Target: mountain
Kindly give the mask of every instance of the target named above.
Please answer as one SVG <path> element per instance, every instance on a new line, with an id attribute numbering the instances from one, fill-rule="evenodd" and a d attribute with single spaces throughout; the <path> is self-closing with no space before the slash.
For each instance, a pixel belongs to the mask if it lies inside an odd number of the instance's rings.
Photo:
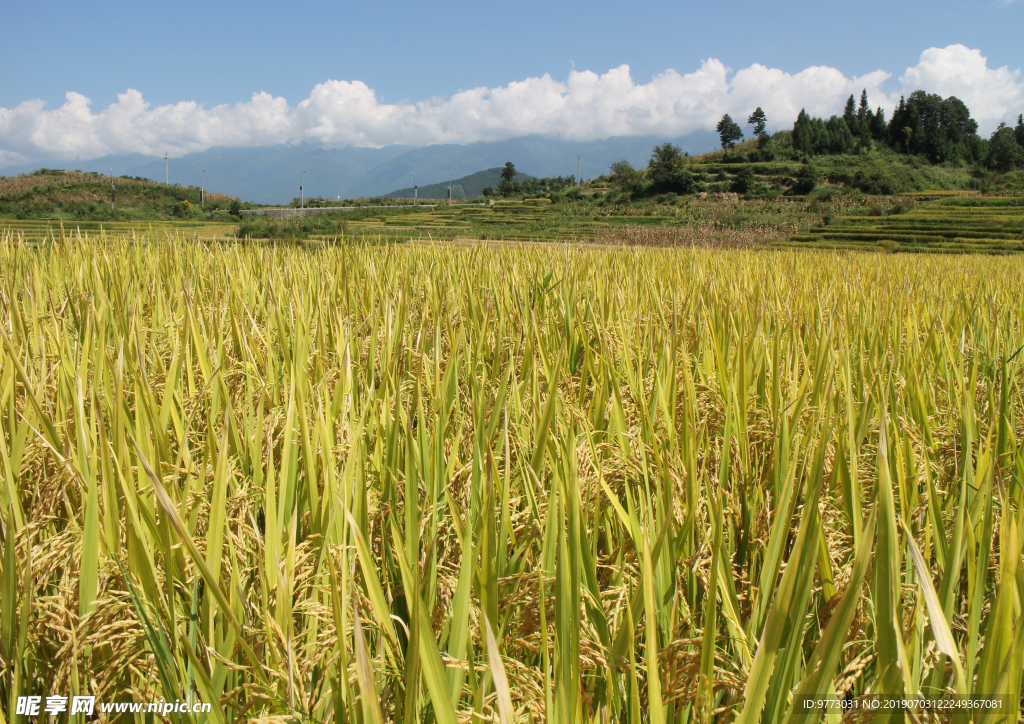
<path id="1" fill-rule="evenodd" d="M 460 178 L 451 180 L 452 198 L 457 199 L 475 198 L 481 196 L 484 188 L 489 186 L 495 189 L 502 178 L 503 167 L 495 167 Z M 418 197 L 422 199 L 447 199 L 448 181 L 443 182 L 419 187 Z M 385 194 L 382 198 L 414 198 L 414 190 L 411 186 Z M 519 182 L 535 178 L 527 174 L 517 173 L 516 178 Z"/>
<path id="2" fill-rule="evenodd" d="M 503 141 L 465 144 L 442 144 L 416 148 L 395 145 L 381 148 L 356 148 L 326 149 L 307 144 L 260 147 L 215 147 L 169 161 L 169 182 L 186 186 L 199 186 L 202 170 L 204 187 L 262 204 L 286 203 L 298 196 L 301 178 L 306 197 L 351 198 L 382 195 L 412 183 L 414 171 L 419 184 L 446 184 L 450 174 L 461 178 L 512 161 L 521 172 L 538 177 L 577 175 L 577 155 L 584 180 L 605 173 L 613 162 L 627 157 L 635 166 L 645 166 L 654 145 L 669 140 L 691 154 L 707 151 L 717 146 L 717 135 L 709 131 L 698 131 L 676 139 L 657 137 L 617 137 L 585 142 L 530 136 Z M 164 158 L 128 153 L 75 162 L 43 161 L 24 166 L 1 168 L 0 174 L 11 176 L 44 167 L 76 169 L 106 174 L 110 165 L 115 176 L 138 176 L 163 182 L 165 175 Z"/>
<path id="3" fill-rule="evenodd" d="M 240 197 L 244 200 L 267 204 L 286 203 L 300 194 L 300 179 L 306 196 L 347 197 L 351 183 L 379 164 L 407 151 L 408 147 L 392 146 L 379 149 L 350 147 L 339 149 L 327 149 L 304 144 L 261 147 L 215 147 L 168 161 L 168 178 L 170 183 L 198 187 L 201 181 L 206 188 Z M 0 173 L 11 175 L 30 171 L 40 167 L 61 168 L 108 173 L 108 166 L 113 168 L 114 175 L 149 178 L 158 181 L 165 181 L 165 164 L 163 158 L 132 154 L 105 157 L 85 161 L 38 163 L 28 167 L 3 168 Z"/>
<path id="4" fill-rule="evenodd" d="M 677 139 L 666 139 L 658 137 L 616 137 L 594 142 L 581 142 L 531 136 L 496 142 L 482 142 L 463 145 L 450 144 L 429 146 L 410 150 L 384 161 L 353 182 L 351 191 L 364 195 L 386 194 L 397 187 L 408 185 L 415 170 L 419 184 L 447 182 L 448 176 L 464 177 L 480 170 L 500 166 L 511 160 L 520 171 L 536 177 L 576 175 L 578 156 L 580 172 L 584 179 L 606 173 L 611 163 L 627 157 L 635 166 L 645 166 L 655 145 L 669 140 L 692 154 L 711 150 L 717 146 L 717 135 L 712 132 L 696 132 Z"/>

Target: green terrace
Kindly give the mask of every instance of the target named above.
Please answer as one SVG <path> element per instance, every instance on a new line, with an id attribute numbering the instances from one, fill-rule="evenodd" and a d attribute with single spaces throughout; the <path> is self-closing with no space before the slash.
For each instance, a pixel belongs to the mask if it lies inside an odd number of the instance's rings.
<path id="1" fill-rule="evenodd" d="M 888 250 L 893 251 L 957 253 L 967 252 L 998 253 L 1024 252 L 1024 197 L 951 198 L 932 202 L 907 212 L 890 216 L 842 216 L 831 220 L 826 224 L 795 235 L 777 245 L 799 248 L 803 247 Z"/>
<path id="2" fill-rule="evenodd" d="M 570 238 L 593 238 L 600 229 L 627 224 L 654 224 L 679 223 L 680 218 L 668 209 L 665 215 L 638 216 L 609 214 L 596 218 L 590 214 L 576 218 L 553 206 L 548 199 L 502 200 L 487 206 L 440 206 L 432 210 L 388 214 L 345 221 L 345 234 L 351 236 L 379 235 L 390 239 L 433 238 L 472 238 L 519 241 L 544 241 Z"/>

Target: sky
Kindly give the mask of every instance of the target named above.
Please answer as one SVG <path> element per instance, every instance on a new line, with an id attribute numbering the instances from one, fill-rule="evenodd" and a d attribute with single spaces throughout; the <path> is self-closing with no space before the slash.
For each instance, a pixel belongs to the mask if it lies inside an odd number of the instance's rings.
<path id="1" fill-rule="evenodd" d="M 306 142 L 330 147 L 463 143 L 537 134 L 587 140 L 617 135 L 679 135 L 712 127 L 725 111 L 744 118 L 757 105 L 764 107 L 773 128 L 789 127 L 802 106 L 819 115 L 840 112 L 846 97 L 867 87 L 871 102 L 889 110 L 901 94 L 918 88 L 963 98 L 986 133 L 1024 111 L 1023 0 L 809 2 L 605 2 L 347 2 L 290 4 L 261 2 L 85 3 L 0 1 L 5 51 L 0 59 L 0 167 L 43 159 L 78 159 L 129 152 L 177 156 L 217 145 L 240 146 Z"/>

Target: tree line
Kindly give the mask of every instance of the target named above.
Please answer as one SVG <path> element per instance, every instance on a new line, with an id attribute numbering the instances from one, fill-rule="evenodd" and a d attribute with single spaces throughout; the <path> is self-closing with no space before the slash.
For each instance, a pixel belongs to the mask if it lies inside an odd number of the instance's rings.
<path id="1" fill-rule="evenodd" d="M 757 107 L 745 120 L 751 127 L 751 138 L 757 142 L 755 149 L 736 150 L 737 144 L 744 140 L 744 130 L 728 113 L 715 125 L 726 161 L 749 162 L 780 160 L 802 160 L 808 163 L 807 179 L 797 175 L 795 191 L 804 192 L 815 186 L 811 162 L 814 156 L 856 154 L 882 150 L 923 159 L 933 164 L 980 167 L 1004 173 L 1024 166 L 1024 114 L 1019 115 L 1015 128 L 1002 123 L 987 140 L 978 136 L 978 126 L 965 103 L 954 95 L 946 98 L 919 90 L 903 97 L 888 119 L 880 106 L 872 110 L 867 93 L 863 89 L 858 102 L 852 94 L 846 102 L 842 115 L 833 115 L 827 119 L 813 117 L 802 108 L 791 130 L 769 134 L 767 117 L 762 107 Z M 610 168 L 611 182 L 628 193 L 691 193 L 695 188 L 688 154 L 670 142 L 654 147 L 646 169 L 635 169 L 626 159 L 613 163 Z M 748 171 L 742 171 L 733 182 L 734 189 L 742 191 L 745 185 L 743 176 Z"/>
<path id="2" fill-rule="evenodd" d="M 978 135 L 978 126 L 965 103 L 954 95 L 946 98 L 920 90 L 902 98 L 888 119 L 880 106 L 872 110 L 865 88 L 857 101 L 851 93 L 842 112 L 826 119 L 813 117 L 802 108 L 791 130 L 769 134 L 767 115 L 759 106 L 746 119 L 757 147 L 741 152 L 735 148 L 744 138 L 743 128 L 727 113 L 715 126 L 727 161 L 804 160 L 808 170 L 797 175 L 794 192 L 807 193 L 817 183 L 811 161 L 814 156 L 856 154 L 883 150 L 924 159 L 933 164 L 984 167 L 1003 173 L 1024 167 L 1024 113 L 1018 116 L 1015 128 L 1002 122 L 986 141 Z M 689 154 L 668 141 L 654 147 L 646 168 L 634 168 L 626 158 L 610 165 L 610 180 L 618 189 L 630 194 L 692 193 L 696 187 Z M 517 180 L 512 162 L 505 164 L 497 189 L 485 188 L 484 196 L 511 196 L 541 192 L 560 192 L 577 184 L 577 179 L 572 176 Z M 732 189 L 745 193 L 754 182 L 752 170 L 744 168 L 732 180 Z"/>
<path id="3" fill-rule="evenodd" d="M 1019 116 L 1015 129 L 1001 123 L 986 142 L 977 134 L 978 126 L 965 103 L 954 95 L 946 98 L 918 90 L 901 99 L 888 121 L 881 106 L 872 112 L 866 90 L 862 90 L 858 104 L 852 94 L 847 100 L 843 114 L 824 119 L 812 117 L 802 108 L 788 138 L 788 145 L 795 154 L 807 157 L 859 153 L 880 145 L 894 151 L 925 158 L 931 163 L 982 164 L 992 169 L 1005 172 L 1024 165 L 1024 115 Z M 754 127 L 753 135 L 758 141 L 758 160 L 770 160 L 778 153 L 766 131 L 766 116 L 759 106 L 746 121 Z M 727 151 L 743 138 L 743 130 L 726 113 L 716 126 L 722 149 Z M 779 137 L 778 147 L 786 146 Z"/>
<path id="4" fill-rule="evenodd" d="M 499 182 L 496 188 L 486 187 L 482 190 L 482 196 L 487 197 L 497 196 L 504 197 L 523 195 L 533 195 L 539 192 L 558 192 L 577 184 L 577 179 L 572 175 L 537 178 L 528 177 L 521 180 L 517 180 L 518 173 L 512 162 L 506 162 L 502 170 Z"/>

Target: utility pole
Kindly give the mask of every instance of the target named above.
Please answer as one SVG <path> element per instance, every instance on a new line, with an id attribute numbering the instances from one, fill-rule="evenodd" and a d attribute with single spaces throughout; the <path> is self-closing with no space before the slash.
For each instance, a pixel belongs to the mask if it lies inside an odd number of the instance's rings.
<path id="1" fill-rule="evenodd" d="M 304 173 L 306 173 L 305 169 L 300 176 L 300 209 L 304 209 L 304 201 L 303 184 L 302 186 Z"/>
<path id="2" fill-rule="evenodd" d="M 449 178 L 448 191 L 448 195 L 449 207 L 453 206 L 452 205 L 452 198 L 451 179 L 453 175 L 454 174 L 450 174 Z"/>
<path id="3" fill-rule="evenodd" d="M 577 182 L 577 186 L 581 185 L 580 164 L 580 156 L 578 153 L 578 161 Z"/>
<path id="4" fill-rule="evenodd" d="M 169 185 L 169 171 L 168 158 L 168 154 L 165 150 L 165 184 Z"/>
<path id="5" fill-rule="evenodd" d="M 417 173 L 413 172 L 414 178 L 414 207 L 418 202 L 418 187 L 416 183 L 416 174 Z"/>
<path id="6" fill-rule="evenodd" d="M 115 195 L 115 189 L 113 180 L 113 176 L 112 167 L 108 166 L 108 168 L 110 171 L 111 198 L 111 208 L 114 209 Z"/>
<path id="7" fill-rule="evenodd" d="M 201 206 L 205 208 L 205 195 L 203 181 L 203 174 L 205 174 L 205 168 L 201 173 Z"/>

